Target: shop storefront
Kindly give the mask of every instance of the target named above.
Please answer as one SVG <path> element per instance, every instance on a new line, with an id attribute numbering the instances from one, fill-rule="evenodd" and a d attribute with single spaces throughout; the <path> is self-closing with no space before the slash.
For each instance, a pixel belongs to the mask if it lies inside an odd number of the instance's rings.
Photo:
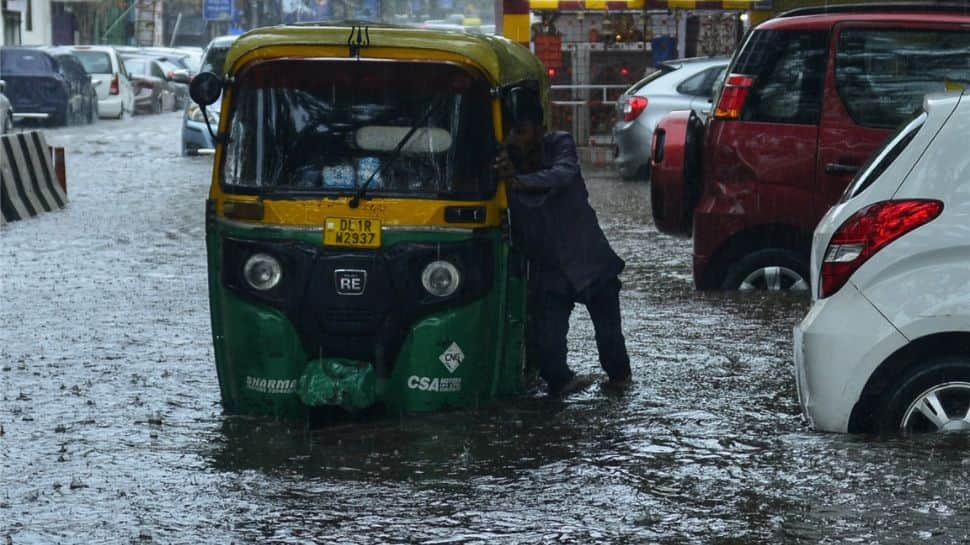
<path id="1" fill-rule="evenodd" d="M 754 4 L 749 0 L 727 0 L 719 2 L 626 0 L 622 1 L 583 0 L 529 0 L 529 45 L 547 67 L 553 87 L 553 110 L 550 121 L 553 128 L 571 131 L 581 145 L 609 145 L 611 128 L 615 118 L 616 98 L 627 88 L 656 69 L 664 61 L 684 57 L 731 54 L 743 35 L 744 25 L 741 15 Z M 521 40 L 523 32 L 513 24 L 504 34 L 517 34 Z"/>

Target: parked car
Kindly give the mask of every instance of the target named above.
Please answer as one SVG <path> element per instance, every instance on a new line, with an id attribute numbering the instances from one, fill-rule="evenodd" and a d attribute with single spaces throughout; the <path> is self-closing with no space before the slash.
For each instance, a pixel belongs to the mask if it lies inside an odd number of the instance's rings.
<path id="1" fill-rule="evenodd" d="M 11 105 L 4 93 L 6 88 L 6 83 L 4 80 L 0 80 L 0 134 L 4 134 L 10 132 L 13 128 L 13 110 Z"/>
<path id="2" fill-rule="evenodd" d="M 58 62 L 61 71 L 73 89 L 72 95 L 77 103 L 70 109 L 75 112 L 76 121 L 71 121 L 67 124 L 84 123 L 94 123 L 98 117 L 98 97 L 96 88 L 104 82 L 91 77 L 79 60 L 70 49 L 61 47 L 43 48 L 49 54 Z"/>
<path id="3" fill-rule="evenodd" d="M 134 110 L 134 93 L 131 81 L 118 53 L 112 46 L 101 46 L 79 45 L 70 48 L 91 76 L 102 81 L 97 87 L 99 116 L 122 119 L 126 113 L 131 114 Z"/>
<path id="4" fill-rule="evenodd" d="M 617 119 L 613 127 L 613 136 L 616 147 L 615 165 L 624 179 L 648 178 L 652 136 L 658 121 L 668 113 L 678 110 L 693 110 L 709 113 L 711 109 L 711 94 L 718 76 L 722 74 L 729 61 L 727 57 L 702 57 L 673 60 L 662 63 L 658 70 L 647 76 L 626 90 L 616 101 Z"/>
<path id="5" fill-rule="evenodd" d="M 161 64 L 157 59 L 145 56 L 139 56 L 135 57 L 123 55 L 122 59 L 126 69 L 130 76 L 135 90 L 135 112 L 140 113 L 160 113 L 164 111 L 174 111 L 176 107 L 176 89 L 173 83 L 169 81 Z"/>
<path id="6" fill-rule="evenodd" d="M 75 80 L 70 72 L 64 71 L 58 61 L 44 51 L 35 48 L 13 47 L 1 47 L 0 52 L 0 71 L 6 84 L 6 95 L 16 111 L 14 118 L 20 118 L 46 120 L 49 125 L 61 125 L 78 122 L 87 115 L 83 110 L 86 97 L 79 81 Z"/>
<path id="7" fill-rule="evenodd" d="M 190 100 L 189 91 L 189 84 L 191 80 L 190 72 L 186 69 L 174 64 L 169 59 L 159 58 L 158 62 L 164 73 L 166 79 L 171 85 L 175 93 L 175 109 L 184 109 Z"/>
<path id="8" fill-rule="evenodd" d="M 183 116 L 182 137 L 182 155 L 196 155 L 202 150 L 212 150 L 215 146 L 204 119 L 203 113 L 198 105 L 190 101 Z M 214 39 L 209 43 L 205 51 L 199 72 L 213 72 L 220 74 L 224 72 L 223 68 L 228 50 L 237 36 L 222 36 Z M 214 131 L 218 125 L 221 105 L 221 100 L 217 100 L 213 105 L 206 107 L 206 113 Z"/>
<path id="9" fill-rule="evenodd" d="M 193 50 L 177 48 L 151 47 L 142 48 L 142 54 L 162 58 L 176 65 L 180 69 L 187 71 L 189 75 L 193 75 L 198 72 L 201 62 L 201 49 L 197 53 Z"/>
<path id="10" fill-rule="evenodd" d="M 919 106 L 925 93 L 970 85 L 970 14 L 962 7 L 865 4 L 798 9 L 761 24 L 748 35 L 732 62 L 712 116 L 706 123 L 689 114 L 673 113 L 658 124 L 653 147 L 651 198 L 655 223 L 663 232 L 693 235 L 693 271 L 696 288 L 807 290 L 811 234 L 823 214 L 835 202 L 864 161 Z"/>
<path id="11" fill-rule="evenodd" d="M 967 143 L 970 138 L 970 92 L 946 96 L 932 95 L 926 99 L 924 110 L 903 126 L 859 173 L 835 207 L 831 208 L 815 230 L 811 261 L 814 304 L 795 332 L 796 377 L 802 409 L 816 430 L 844 432 L 896 432 L 970 431 L 970 222 L 970 159 Z"/>

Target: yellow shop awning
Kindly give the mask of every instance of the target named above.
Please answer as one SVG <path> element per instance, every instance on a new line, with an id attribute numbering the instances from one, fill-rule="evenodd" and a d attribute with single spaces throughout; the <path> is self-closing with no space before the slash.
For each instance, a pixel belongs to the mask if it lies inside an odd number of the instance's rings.
<path id="1" fill-rule="evenodd" d="M 529 9 L 535 11 L 548 11 L 552 10 L 571 11 L 596 10 L 632 10 L 655 9 L 688 9 L 737 10 L 748 10 L 758 0 L 529 0 Z"/>

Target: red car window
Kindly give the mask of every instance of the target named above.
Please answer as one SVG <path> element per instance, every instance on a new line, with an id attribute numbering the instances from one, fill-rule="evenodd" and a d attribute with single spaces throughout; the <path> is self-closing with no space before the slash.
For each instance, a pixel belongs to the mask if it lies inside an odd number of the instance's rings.
<path id="1" fill-rule="evenodd" d="M 875 28 L 846 28 L 839 34 L 835 68 L 836 86 L 848 113 L 857 124 L 870 127 L 892 128 L 906 120 L 921 106 L 924 95 L 929 93 L 970 89 L 970 32 L 964 30 Z"/>

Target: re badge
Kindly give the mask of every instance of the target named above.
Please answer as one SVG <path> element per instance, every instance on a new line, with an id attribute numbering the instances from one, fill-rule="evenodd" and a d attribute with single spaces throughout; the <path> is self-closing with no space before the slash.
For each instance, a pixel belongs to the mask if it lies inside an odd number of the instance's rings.
<path id="1" fill-rule="evenodd" d="M 465 356 L 461 349 L 454 341 L 439 357 L 439 359 L 449 372 L 452 373 L 458 368 L 463 361 Z"/>

